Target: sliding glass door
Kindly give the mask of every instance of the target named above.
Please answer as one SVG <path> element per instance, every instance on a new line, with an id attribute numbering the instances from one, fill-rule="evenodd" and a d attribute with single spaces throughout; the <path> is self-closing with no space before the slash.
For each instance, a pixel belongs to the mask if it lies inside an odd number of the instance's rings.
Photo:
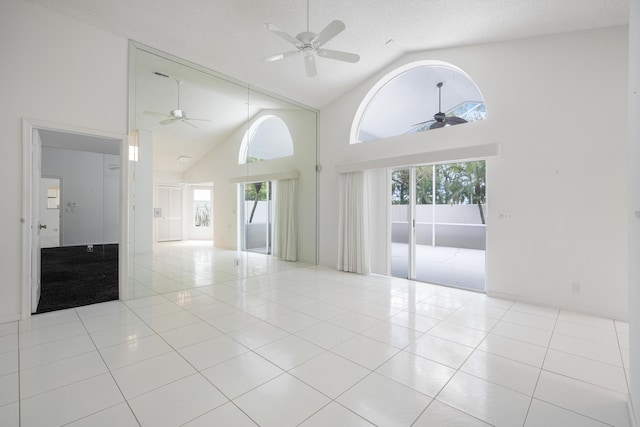
<path id="1" fill-rule="evenodd" d="M 242 224 L 241 230 L 242 234 L 242 250 L 245 251 L 266 254 L 272 254 L 272 186 L 270 181 L 249 183 L 241 185 L 244 196 L 244 200 L 241 206 Z"/>
<path id="2" fill-rule="evenodd" d="M 393 170 L 391 174 L 392 231 L 391 240 L 392 253 L 391 264 L 391 274 L 396 277 L 410 278 L 426 282 L 484 291 L 486 233 L 485 224 L 486 200 L 485 161 L 470 162 L 414 166 L 405 169 Z"/>
<path id="3" fill-rule="evenodd" d="M 392 230 L 391 243 L 391 274 L 395 277 L 402 277 L 407 278 L 412 276 L 409 271 L 410 266 L 414 263 L 410 262 L 413 236 L 411 193 L 410 189 L 412 180 L 411 175 L 412 169 L 401 169 L 391 171 L 391 185 L 392 221 L 391 226 Z"/>

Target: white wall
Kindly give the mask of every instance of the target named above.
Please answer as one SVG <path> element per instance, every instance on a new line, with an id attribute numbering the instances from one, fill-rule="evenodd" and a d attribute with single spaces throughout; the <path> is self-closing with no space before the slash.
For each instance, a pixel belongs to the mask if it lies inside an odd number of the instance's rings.
<path id="1" fill-rule="evenodd" d="M 321 111 L 319 131 L 319 161 L 324 168 L 320 176 L 320 264 L 336 266 L 337 230 L 337 179 L 336 164 L 492 143 L 500 143 L 501 155 L 487 160 L 487 288 L 490 294 L 627 319 L 627 302 L 626 199 L 626 142 L 627 27 L 608 29 L 418 53 L 404 57 Z M 349 144 L 350 128 L 359 103 L 378 80 L 400 65 L 424 59 L 441 60 L 460 67 L 474 79 L 484 96 L 488 113 L 488 120 L 438 130 L 354 145 Z M 572 294 L 572 283 L 581 284 L 581 294 Z M 513 214 L 511 221 L 499 220 L 503 211 Z M 582 233 L 595 226 L 595 233 Z"/>
<path id="2" fill-rule="evenodd" d="M 105 243 L 110 244 L 119 242 L 120 229 L 119 224 L 119 169 L 109 169 L 110 164 L 120 165 L 119 156 L 107 154 L 69 150 L 44 146 L 42 150 L 42 175 L 62 178 L 62 193 L 60 214 L 61 220 L 61 233 L 60 238 L 61 246 L 68 246 Z"/>
<path id="3" fill-rule="evenodd" d="M 21 247 L 21 184 L 22 180 L 21 121 L 23 117 L 90 129 L 123 134 L 127 133 L 127 40 L 81 23 L 21 0 L 3 0 L 0 4 L 0 51 L 2 55 L 2 76 L 0 83 L 2 98 L 0 105 L 0 127 L 2 134 L 0 145 L 0 157 L 5 160 L 0 171 L 0 193 L 4 196 L 0 206 L 1 213 L 0 230 L 5 246 L 16 248 Z M 0 269 L 3 275 L 3 288 L 0 300 L 0 321 L 13 320 L 19 316 L 21 283 L 20 260 L 21 250 L 13 250 L 0 257 Z"/>
<path id="4" fill-rule="evenodd" d="M 294 156 L 243 165 L 237 164 L 239 150 L 246 127 L 241 127 L 226 140 L 218 145 L 203 158 L 194 164 L 184 175 L 185 181 L 193 183 L 214 182 L 213 216 L 214 220 L 214 239 L 216 246 L 231 249 L 237 249 L 237 184 L 229 184 L 229 178 L 298 170 L 300 174 L 298 186 L 299 232 L 298 261 L 315 263 L 316 221 L 316 174 L 315 170 L 316 148 L 316 115 L 307 110 L 265 111 L 253 119 L 255 120 L 263 115 L 272 114 L 281 118 L 288 125 L 294 144 Z"/>

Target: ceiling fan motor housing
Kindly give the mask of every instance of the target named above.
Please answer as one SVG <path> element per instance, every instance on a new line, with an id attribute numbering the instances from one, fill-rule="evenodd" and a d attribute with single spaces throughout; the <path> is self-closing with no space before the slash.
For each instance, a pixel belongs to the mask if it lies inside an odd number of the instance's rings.
<path id="1" fill-rule="evenodd" d="M 181 109 L 175 109 L 170 111 L 170 116 L 175 119 L 177 120 L 180 119 L 186 119 L 186 113 Z"/>
<path id="2" fill-rule="evenodd" d="M 301 50 L 306 53 L 312 51 L 317 47 L 313 45 L 313 41 L 317 36 L 317 34 L 312 32 L 302 32 L 295 37 L 301 42 L 296 46 Z"/>

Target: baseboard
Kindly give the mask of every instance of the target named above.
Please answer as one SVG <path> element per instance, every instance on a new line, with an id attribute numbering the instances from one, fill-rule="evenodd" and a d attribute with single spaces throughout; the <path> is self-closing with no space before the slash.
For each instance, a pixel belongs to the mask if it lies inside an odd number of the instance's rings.
<path id="1" fill-rule="evenodd" d="M 636 420 L 635 415 L 635 413 L 633 403 L 631 399 L 631 395 L 627 393 L 627 408 L 631 427 L 636 427 L 637 425 L 635 421 Z"/>
<path id="2" fill-rule="evenodd" d="M 534 305 L 538 305 L 556 309 L 574 312 L 599 317 L 626 322 L 628 322 L 628 313 L 618 313 L 599 311 L 590 311 L 584 307 L 558 304 L 557 302 L 538 299 L 521 297 L 506 293 L 487 291 L 486 294 L 490 297 L 502 299 Z"/>
<path id="3" fill-rule="evenodd" d="M 21 320 L 21 316 L 19 314 L 16 314 L 12 315 L 0 316 L 0 324 L 5 323 L 7 323 Z"/>

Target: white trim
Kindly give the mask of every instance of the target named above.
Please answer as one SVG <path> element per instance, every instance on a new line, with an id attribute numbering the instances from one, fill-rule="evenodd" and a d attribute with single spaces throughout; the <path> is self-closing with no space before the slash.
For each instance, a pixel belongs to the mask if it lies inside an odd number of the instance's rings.
<path id="1" fill-rule="evenodd" d="M 627 408 L 630 424 L 631 427 L 636 427 L 637 425 L 635 421 L 635 414 L 633 402 L 631 398 L 631 393 L 627 393 Z"/>
<path id="2" fill-rule="evenodd" d="M 412 154 L 401 156 L 366 160 L 338 165 L 336 167 L 336 172 L 340 174 L 382 168 L 394 168 L 413 165 L 441 163 L 480 159 L 498 156 L 500 153 L 500 147 L 498 143 L 490 143 L 492 144 L 479 145 L 457 148 Z"/>
<path id="3" fill-rule="evenodd" d="M 271 119 L 276 119 L 284 125 L 288 136 L 288 142 L 290 142 L 291 154 L 264 159 L 262 160 L 268 160 L 293 156 L 294 154 L 294 146 L 293 141 L 289 127 L 283 119 L 276 115 L 268 113 L 259 117 L 252 122 L 247 131 L 245 131 L 241 144 L 238 156 L 238 164 L 243 165 L 248 164 L 247 159 L 249 148 L 257 131 L 264 122 Z"/>
<path id="4" fill-rule="evenodd" d="M 23 119 L 22 128 L 23 160 L 22 175 L 22 216 L 21 221 L 22 225 L 21 236 L 22 234 L 21 267 L 21 318 L 28 318 L 31 314 L 31 229 L 32 181 L 31 177 L 32 171 L 32 165 L 31 161 L 32 153 L 32 134 L 34 126 L 28 121 Z"/>
<path id="5" fill-rule="evenodd" d="M 358 144 L 363 142 L 358 139 L 359 130 L 363 118 L 370 104 L 379 92 L 389 83 L 397 77 L 402 74 L 413 69 L 421 67 L 444 67 L 449 68 L 458 72 L 470 80 L 480 90 L 476 83 L 468 74 L 458 67 L 452 64 L 443 61 L 435 60 L 418 60 L 402 65 L 389 72 L 377 81 L 367 93 L 360 104 L 354 116 L 351 128 L 349 142 L 351 144 Z"/>
<path id="6" fill-rule="evenodd" d="M 623 321 L 628 323 L 628 318 L 626 313 L 605 311 L 598 311 L 590 310 L 574 305 L 565 305 L 559 304 L 556 300 L 545 298 L 538 298 L 524 297 L 504 292 L 486 290 L 486 295 L 489 297 L 530 304 L 539 305 L 561 310 L 566 310 L 587 315 L 601 317 L 608 319 Z"/>
<path id="7" fill-rule="evenodd" d="M 311 107 L 289 98 L 285 97 L 280 94 L 262 88 L 257 86 L 254 86 L 230 76 L 192 62 L 178 57 L 171 54 L 144 44 L 134 40 L 129 40 L 130 50 L 130 54 L 129 59 L 131 63 L 135 63 L 135 50 L 143 51 L 163 58 L 198 71 L 234 84 L 240 87 L 245 88 L 250 91 L 271 97 L 290 104 L 297 107 L 317 113 L 320 111 Z M 129 93 L 136 93 L 134 91 Z"/>
<path id="8" fill-rule="evenodd" d="M 5 323 L 7 323 L 21 320 L 21 319 L 20 315 L 17 314 L 15 315 L 0 316 L 0 324 Z"/>
<path id="9" fill-rule="evenodd" d="M 229 183 L 233 184 L 250 183 L 260 182 L 281 180 L 286 179 L 299 179 L 300 173 L 296 170 L 291 171 L 251 175 L 245 175 L 238 177 L 233 177 L 229 179 Z"/>
<path id="10" fill-rule="evenodd" d="M 31 239 L 32 235 L 31 222 L 32 194 L 33 190 L 32 173 L 33 169 L 32 158 L 33 130 L 47 130 L 121 140 L 120 161 L 120 224 L 121 230 L 119 248 L 119 295 L 124 295 L 128 281 L 128 266 L 127 251 L 122 249 L 128 247 L 128 153 L 129 137 L 125 134 L 90 129 L 27 118 L 22 118 L 22 127 L 23 162 L 22 173 L 22 216 L 21 220 L 22 226 L 21 273 L 21 307 L 20 318 L 25 319 L 31 317 Z"/>

